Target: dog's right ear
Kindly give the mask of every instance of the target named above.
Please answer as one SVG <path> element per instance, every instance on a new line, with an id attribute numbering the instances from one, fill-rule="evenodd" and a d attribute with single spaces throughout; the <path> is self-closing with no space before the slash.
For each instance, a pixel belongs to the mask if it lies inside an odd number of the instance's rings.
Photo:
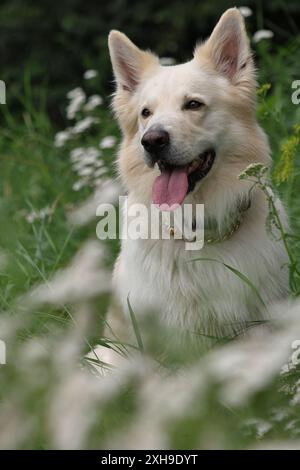
<path id="1" fill-rule="evenodd" d="M 159 64 L 158 58 L 153 54 L 149 52 L 143 51 L 136 46 L 126 35 L 118 31 L 114 30 L 110 32 L 108 39 L 109 48 L 112 65 L 117 84 L 122 89 L 130 92 L 131 94 L 135 90 L 141 79 L 143 72 L 151 66 Z"/>
<path id="2" fill-rule="evenodd" d="M 201 53 L 202 48 L 206 49 L 215 69 L 229 79 L 233 84 L 252 79 L 254 75 L 254 67 L 248 39 L 245 28 L 245 23 L 241 14 L 237 8 L 230 8 L 222 15 L 211 35 L 204 45 L 196 49 L 195 56 Z"/>

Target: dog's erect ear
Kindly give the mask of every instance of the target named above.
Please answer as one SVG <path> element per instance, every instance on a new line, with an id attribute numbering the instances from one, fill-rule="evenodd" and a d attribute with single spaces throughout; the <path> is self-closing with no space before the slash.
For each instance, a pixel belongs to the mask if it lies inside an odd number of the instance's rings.
<path id="1" fill-rule="evenodd" d="M 237 78 L 241 71 L 246 67 L 248 61 L 252 61 L 248 38 L 246 33 L 244 20 L 237 8 L 231 8 L 223 14 L 205 45 L 208 48 L 209 54 L 217 70 L 233 81 Z"/>
<path id="2" fill-rule="evenodd" d="M 114 30 L 109 33 L 108 41 L 111 60 L 115 76 L 117 83 L 121 88 L 130 92 L 133 92 L 140 81 L 142 74 L 148 67 L 159 63 L 157 57 L 153 54 L 149 52 L 143 51 L 136 46 L 126 35 L 118 31 Z"/>

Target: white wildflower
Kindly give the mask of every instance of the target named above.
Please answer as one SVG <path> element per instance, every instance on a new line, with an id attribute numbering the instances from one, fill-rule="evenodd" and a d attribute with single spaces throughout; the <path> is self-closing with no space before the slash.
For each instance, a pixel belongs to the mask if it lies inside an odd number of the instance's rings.
<path id="1" fill-rule="evenodd" d="M 101 155 L 101 151 L 94 147 L 90 147 L 86 148 L 77 148 L 72 150 L 70 154 L 70 158 L 71 160 L 74 164 L 74 168 L 80 168 L 84 165 L 94 164 L 98 163 L 98 159 Z"/>
<path id="2" fill-rule="evenodd" d="M 74 119 L 76 115 L 77 112 L 81 110 L 82 105 L 85 103 L 86 99 L 86 95 L 84 91 L 80 88 L 78 88 L 68 93 L 68 97 L 70 98 L 70 102 L 66 109 L 68 119 Z"/>
<path id="3" fill-rule="evenodd" d="M 45 219 L 45 218 L 53 213 L 53 209 L 50 207 L 46 206 L 46 207 L 39 210 L 33 210 L 27 214 L 26 215 L 25 217 L 27 222 L 31 224 L 37 220 L 40 220 Z"/>
<path id="4" fill-rule="evenodd" d="M 72 162 L 76 162 L 80 160 L 82 156 L 85 152 L 85 149 L 81 147 L 79 147 L 74 149 L 73 149 L 70 154 L 70 158 Z"/>
<path id="5" fill-rule="evenodd" d="M 26 216 L 25 217 L 27 222 L 31 224 L 38 218 L 38 213 L 35 211 L 31 211 L 30 213 L 26 214 Z"/>
<path id="6" fill-rule="evenodd" d="M 160 60 L 160 64 L 164 66 L 168 66 L 173 65 L 177 62 L 176 61 L 174 58 L 170 57 L 161 57 Z"/>
<path id="7" fill-rule="evenodd" d="M 94 160 L 90 158 L 86 158 L 82 160 L 75 163 L 74 163 L 72 167 L 74 171 L 78 172 L 84 168 L 90 166 L 94 166 Z"/>
<path id="8" fill-rule="evenodd" d="M 280 375 L 282 375 L 286 374 L 290 372 L 289 364 L 284 364 L 281 368 Z"/>
<path id="9" fill-rule="evenodd" d="M 93 172 L 93 168 L 88 166 L 84 166 L 84 167 L 79 169 L 78 171 L 78 175 L 83 176 L 90 176 Z"/>
<path id="10" fill-rule="evenodd" d="M 78 371 L 70 373 L 67 369 L 65 378 L 57 383 L 55 389 L 55 400 L 52 400 L 49 405 L 48 416 L 49 428 L 55 449 L 79 449 L 84 447 L 86 442 L 86 436 L 93 422 L 96 393 L 92 391 L 89 377 L 87 377 L 85 372 Z M 89 400 L 81 400 L 80 397 L 83 392 Z"/>
<path id="11" fill-rule="evenodd" d="M 99 169 L 101 169 L 101 174 L 105 172 L 102 168 L 104 164 L 99 158 L 102 154 L 100 150 L 94 147 L 89 147 L 85 148 L 79 147 L 71 151 L 70 156 L 71 161 L 73 170 L 82 178 L 73 185 L 73 190 L 78 191 L 85 186 L 95 186 L 94 177 L 99 173 Z"/>
<path id="12" fill-rule="evenodd" d="M 39 215 L 40 219 L 43 219 L 47 217 L 48 216 L 52 215 L 53 211 L 54 210 L 50 207 L 46 206 L 46 207 L 40 210 Z"/>
<path id="13" fill-rule="evenodd" d="M 72 134 L 70 130 L 68 129 L 64 131 L 61 131 L 55 134 L 55 138 L 54 145 L 56 147 L 63 147 L 66 142 L 72 137 Z"/>
<path id="14" fill-rule="evenodd" d="M 94 165 L 95 167 L 100 168 L 98 167 L 102 167 L 104 166 L 104 162 L 101 160 L 97 160 Z"/>
<path id="15" fill-rule="evenodd" d="M 111 148 L 115 146 L 117 140 L 115 136 L 106 136 L 101 140 L 100 145 L 99 143 L 100 148 L 104 149 Z"/>
<path id="16" fill-rule="evenodd" d="M 87 185 L 87 182 L 85 180 L 81 179 L 82 180 L 79 180 L 73 184 L 72 189 L 77 192 L 78 191 Z"/>
<path id="17" fill-rule="evenodd" d="M 86 243 L 82 249 L 77 253 L 69 267 L 57 272 L 51 280 L 44 283 L 33 289 L 28 298 L 30 302 L 37 304 L 43 303 L 48 304 L 58 305 L 71 302 L 81 302 L 85 299 L 96 297 L 106 292 L 110 292 L 110 274 L 104 266 L 105 251 L 102 244 L 94 240 Z"/>
<path id="18" fill-rule="evenodd" d="M 246 18 L 247 17 L 251 16 L 253 12 L 252 11 L 249 7 L 245 6 L 242 6 L 238 8 L 242 16 Z"/>
<path id="19" fill-rule="evenodd" d="M 272 424 L 268 422 L 263 420 L 259 420 L 257 423 L 257 436 L 258 438 L 262 438 L 265 434 L 271 430 L 273 426 L 272 425 Z"/>
<path id="20" fill-rule="evenodd" d="M 82 88 L 80 87 L 78 87 L 72 90 L 67 93 L 67 98 L 71 100 L 77 97 L 82 95 L 84 92 Z"/>
<path id="21" fill-rule="evenodd" d="M 100 187 L 103 183 L 103 179 L 101 178 L 96 178 L 94 181 L 94 185 L 96 188 Z"/>
<path id="22" fill-rule="evenodd" d="M 289 423 L 285 426 L 285 430 L 287 431 L 290 430 L 294 430 L 297 425 L 297 421 L 296 419 L 292 419 L 292 420 L 288 422 Z"/>
<path id="23" fill-rule="evenodd" d="M 95 161 L 100 155 L 101 157 L 101 151 L 94 147 L 88 147 L 85 152 L 84 158 L 87 159 L 93 159 Z"/>
<path id="24" fill-rule="evenodd" d="M 268 30 L 259 30 L 255 32 L 253 36 L 253 40 L 256 44 L 257 43 L 264 39 L 268 39 L 273 37 L 274 35 L 274 33 L 272 31 Z"/>
<path id="25" fill-rule="evenodd" d="M 283 326 L 280 331 L 272 332 L 256 329 L 256 335 L 250 336 L 247 341 L 240 342 L 235 344 L 229 344 L 223 348 L 223 352 L 212 352 L 207 358 L 206 364 L 209 368 L 211 376 L 215 375 L 219 381 L 223 381 L 222 399 L 233 405 L 241 404 L 248 398 L 262 389 L 274 379 L 274 377 L 278 377 L 282 366 L 286 363 L 290 353 L 291 345 L 295 339 L 300 337 L 300 330 L 299 313 L 300 303 L 295 302 L 291 309 L 291 304 L 288 303 L 272 307 L 272 317 L 276 319 L 276 324 Z M 289 308 L 289 323 L 284 323 L 280 316 L 283 310 Z M 259 331 L 264 332 L 264 335 L 259 336 Z"/>
<path id="26" fill-rule="evenodd" d="M 288 412 L 286 409 L 282 408 L 276 408 L 272 410 L 272 420 L 276 422 L 282 422 L 288 416 Z"/>
<path id="27" fill-rule="evenodd" d="M 248 419 L 245 423 L 245 425 L 250 427 L 254 427 L 256 431 L 257 438 L 261 438 L 268 432 L 272 429 L 273 425 L 270 423 L 264 420 L 256 418 L 250 418 L 252 419 Z"/>
<path id="28" fill-rule="evenodd" d="M 94 172 L 94 176 L 95 178 L 99 178 L 101 176 L 106 173 L 106 169 L 105 167 L 101 167 Z"/>
<path id="29" fill-rule="evenodd" d="M 263 440 L 261 444 L 258 446 L 253 447 L 255 448 L 251 448 L 251 450 L 274 450 L 278 451 L 283 450 L 299 450 L 300 448 L 300 444 L 298 440 L 290 439 L 292 440 L 273 440 L 269 441 Z"/>
<path id="30" fill-rule="evenodd" d="M 99 95 L 93 95 L 89 97 L 88 101 L 84 107 L 84 111 L 91 111 L 95 109 L 97 107 L 101 105 L 102 105 L 103 101 L 102 97 Z"/>
<path id="31" fill-rule="evenodd" d="M 72 165 L 72 169 L 76 172 L 80 171 L 83 168 L 87 166 L 85 165 L 87 165 L 85 161 L 79 161 L 77 162 Z"/>
<path id="32" fill-rule="evenodd" d="M 292 399 L 290 403 L 292 406 L 296 406 L 300 404 L 300 391 L 298 391 Z"/>
<path id="33" fill-rule="evenodd" d="M 89 116 L 77 122 L 72 131 L 74 135 L 75 134 L 79 134 L 90 128 L 93 124 L 95 124 L 100 121 L 96 118 Z"/>
<path id="34" fill-rule="evenodd" d="M 89 80 L 96 77 L 97 75 L 98 77 L 98 72 L 96 70 L 92 69 L 85 71 L 84 75 L 84 79 Z"/>
<path id="35" fill-rule="evenodd" d="M 96 217 L 96 211 L 100 203 L 105 203 L 116 204 L 118 200 L 120 193 L 120 188 L 119 184 L 115 181 L 110 179 L 102 179 L 99 188 L 97 182 L 97 189 L 93 195 L 88 198 L 80 207 L 73 210 L 69 215 L 69 219 L 71 223 L 78 226 L 82 226 L 89 222 Z"/>

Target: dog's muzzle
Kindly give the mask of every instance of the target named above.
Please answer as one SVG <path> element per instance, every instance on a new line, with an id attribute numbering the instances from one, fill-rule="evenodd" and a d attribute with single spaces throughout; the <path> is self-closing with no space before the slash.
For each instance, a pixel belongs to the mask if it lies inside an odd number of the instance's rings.
<path id="1" fill-rule="evenodd" d="M 141 143 L 144 148 L 148 154 L 151 160 L 152 166 L 156 163 L 162 158 L 162 154 L 168 149 L 170 142 L 170 137 L 168 132 L 164 130 L 160 129 L 150 129 L 146 131 L 142 138 Z"/>

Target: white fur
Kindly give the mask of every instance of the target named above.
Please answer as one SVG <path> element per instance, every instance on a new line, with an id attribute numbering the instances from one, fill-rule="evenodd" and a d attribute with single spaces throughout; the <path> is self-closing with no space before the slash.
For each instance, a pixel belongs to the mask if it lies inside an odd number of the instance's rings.
<path id="1" fill-rule="evenodd" d="M 124 185 L 129 194 L 129 205 L 140 202 L 150 206 L 152 184 L 159 171 L 146 167 L 141 140 L 142 134 L 154 124 L 159 124 L 170 133 L 174 164 L 187 164 L 210 145 L 215 146 L 217 157 L 212 170 L 187 197 L 185 202 L 204 203 L 206 215 L 213 216 L 221 226 L 229 211 L 236 206 L 239 199 L 248 194 L 249 183 L 237 180 L 239 174 L 248 164 L 259 161 L 268 164 L 270 160 L 268 142 L 255 117 L 255 83 L 254 68 L 243 21 L 236 9 L 230 9 L 223 16 L 208 41 L 196 49 L 194 59 L 185 64 L 162 68 L 154 55 L 140 50 L 118 31 L 110 34 L 110 49 L 117 82 L 117 91 L 113 104 L 124 135 L 119 155 L 119 170 Z M 190 262 L 192 258 L 210 258 L 225 262 L 245 275 L 259 290 L 265 302 L 270 303 L 286 294 L 288 285 L 285 253 L 281 242 L 271 240 L 266 231 L 267 205 L 263 193 L 255 192 L 252 196 L 252 203 L 239 230 L 227 241 L 210 246 L 206 246 L 199 252 L 185 250 L 184 242 L 177 240 L 124 240 L 114 275 L 114 282 L 118 300 L 126 311 L 128 294 L 134 312 L 138 315 L 155 310 L 166 323 L 186 330 L 221 336 L 239 331 L 246 321 L 263 319 L 267 314 L 254 291 L 236 275 L 219 262 L 201 261 Z M 182 111 L 182 104 L 186 97 L 203 101 L 206 105 L 198 111 Z M 147 119 L 141 118 L 141 110 L 147 106 L 153 114 Z M 287 218 L 279 201 L 278 207 L 284 220 Z"/>
<path id="2" fill-rule="evenodd" d="M 212 261 L 189 261 L 196 258 L 209 258 L 223 261 L 243 273 L 259 290 L 266 304 L 274 301 L 286 294 L 287 282 L 287 273 L 283 266 L 286 261 L 286 256 L 281 244 L 270 240 L 265 230 L 266 211 L 262 198 L 257 195 L 257 199 L 252 206 L 239 231 L 228 241 L 212 246 L 205 247 L 200 251 L 188 251 L 184 249 L 184 242 L 179 240 L 123 240 L 121 253 L 115 274 L 115 285 L 124 309 L 127 309 L 127 297 L 129 293 L 132 307 L 137 315 L 149 312 L 157 311 L 168 324 L 210 335 L 226 335 L 242 330 L 244 321 L 267 319 L 267 313 L 251 288 L 237 276 L 224 266 Z"/>

